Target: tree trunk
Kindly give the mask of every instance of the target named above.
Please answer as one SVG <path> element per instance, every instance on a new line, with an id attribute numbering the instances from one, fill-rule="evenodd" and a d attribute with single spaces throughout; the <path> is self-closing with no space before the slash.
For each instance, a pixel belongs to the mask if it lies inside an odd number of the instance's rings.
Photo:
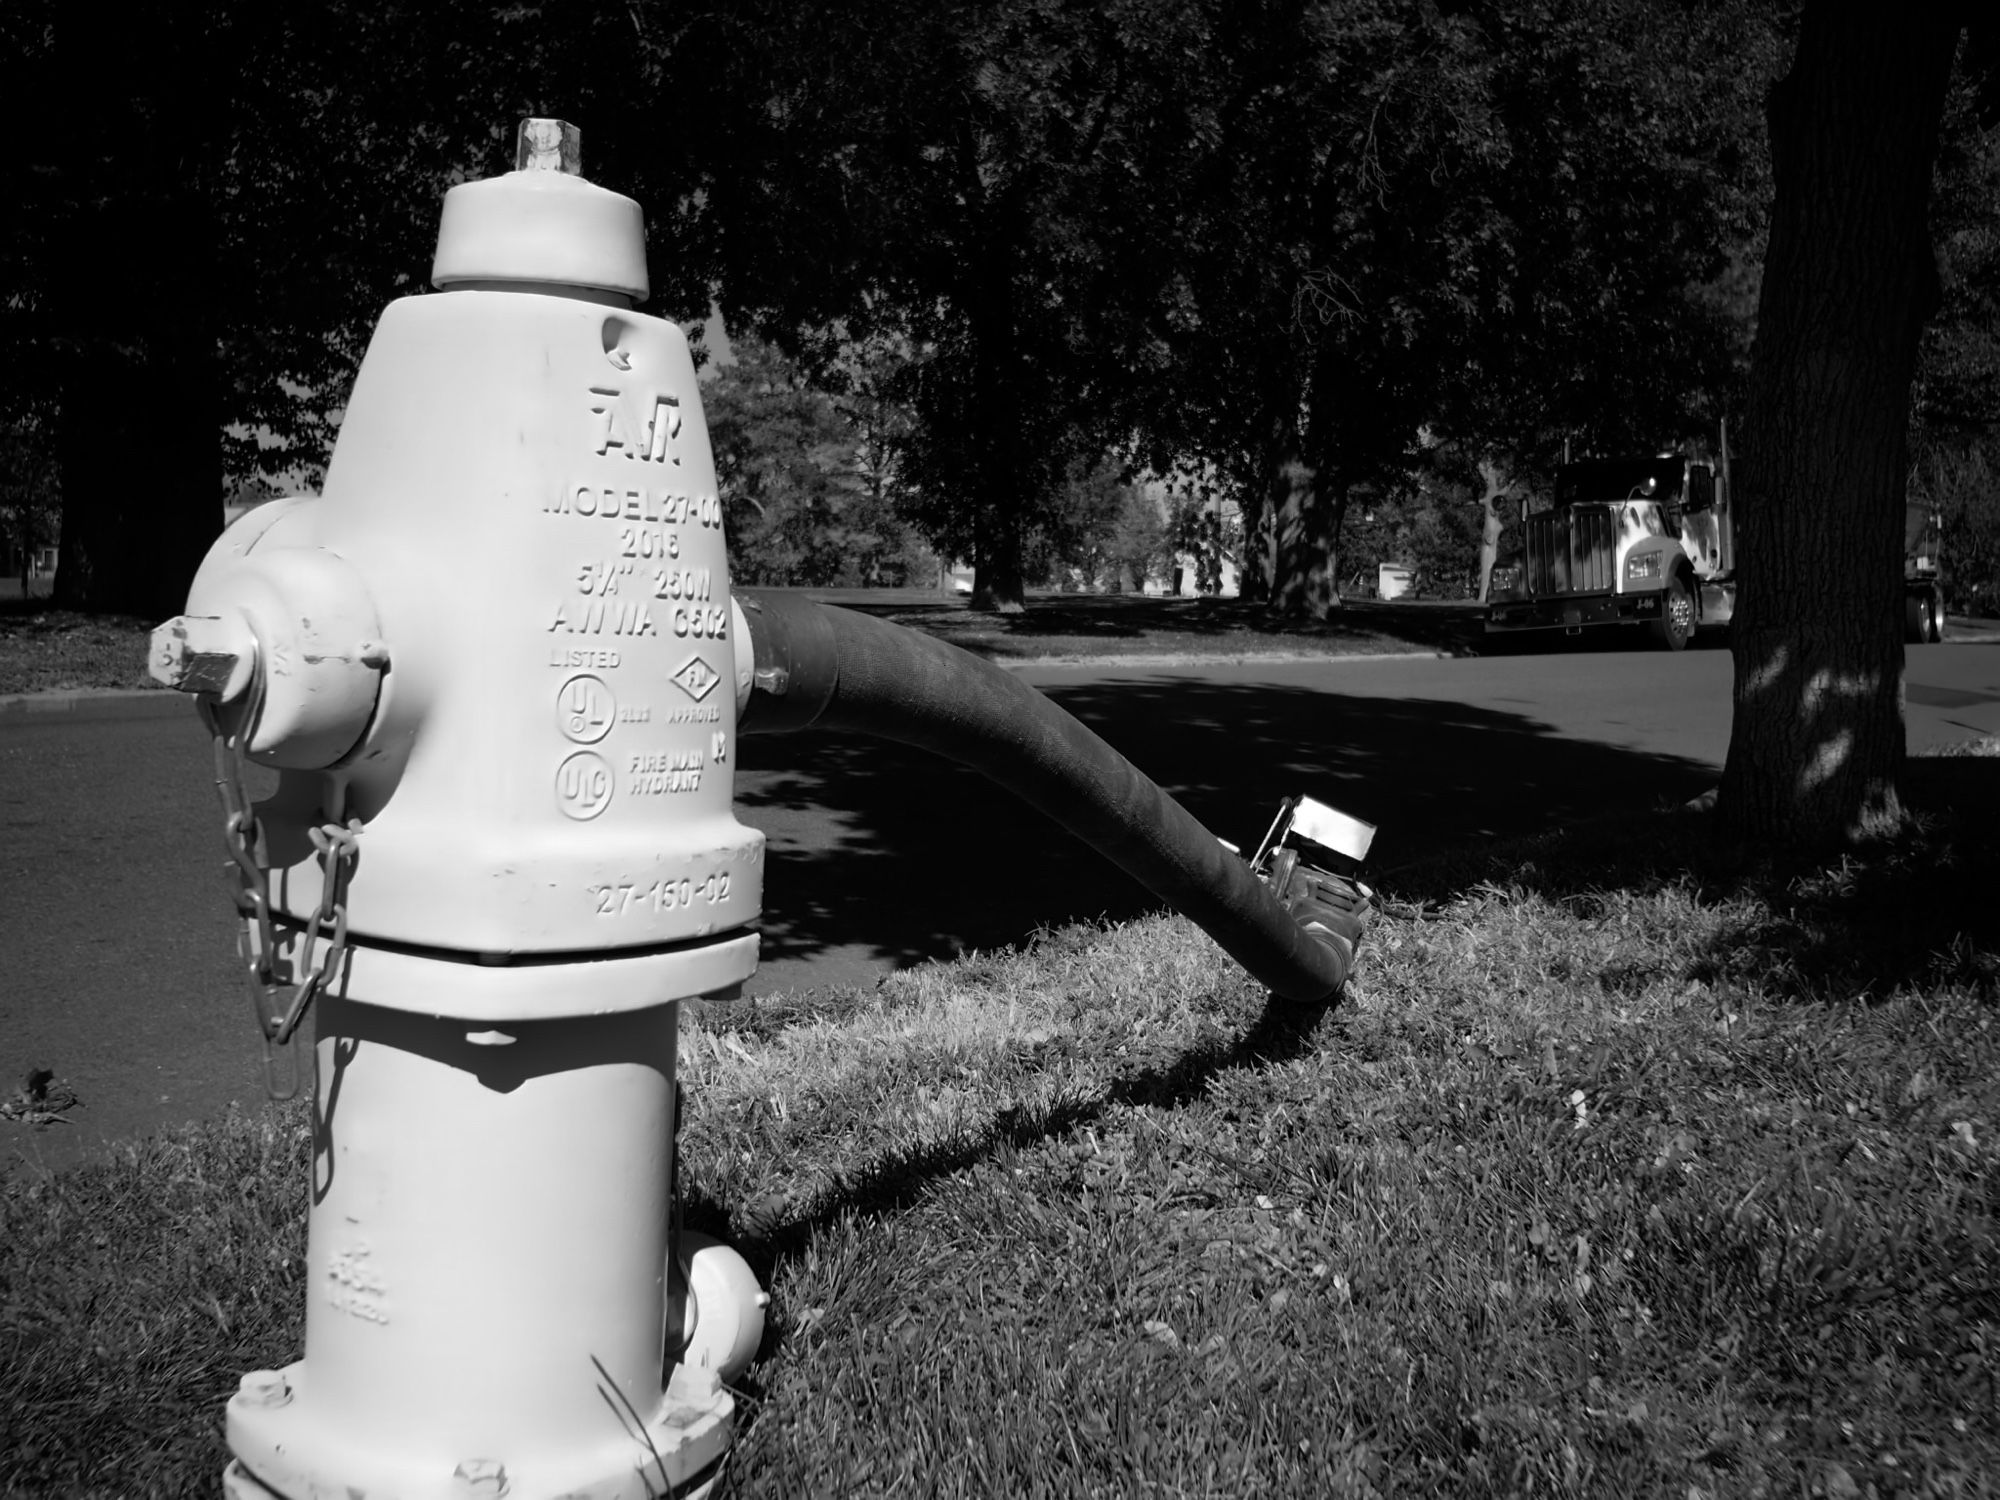
<path id="1" fill-rule="evenodd" d="M 1478 601 L 1485 604 L 1490 598 L 1491 575 L 1497 559 L 1498 544 L 1503 529 L 1498 502 L 1512 490 L 1512 483 L 1503 476 L 1497 464 L 1489 459 L 1481 459 L 1477 465 L 1483 486 L 1481 500 L 1483 515 L 1479 562 Z"/>
<path id="2" fill-rule="evenodd" d="M 1027 380 L 1021 355 L 1014 284 L 1014 249 L 1023 212 L 1017 187 L 1002 195 L 989 214 L 987 240 L 968 308 L 974 365 L 971 402 L 962 415 L 971 428 L 965 446 L 974 457 L 973 471 L 967 476 L 973 510 L 973 588 L 968 605 L 976 611 L 1018 615 L 1025 608 L 1022 550 L 1023 511 L 1030 498 L 1030 467 L 1025 454 L 1023 395 Z"/>
<path id="3" fill-rule="evenodd" d="M 1023 613 L 1025 605 L 1019 514 L 1007 507 L 1004 497 L 982 502 L 975 524 L 973 588 L 968 606 L 974 610 L 1007 614 Z"/>
<path id="4" fill-rule="evenodd" d="M 1739 591 L 1732 635 L 1735 676 L 1732 735 L 1717 807 L 1725 830 L 1740 839 L 1827 846 L 1900 821 L 1898 782 L 1905 752 L 1901 555 L 1910 388 L 1918 339 L 1939 295 L 1926 213 L 1941 110 L 1959 30 L 1942 9 L 1921 3 L 1899 9 L 1817 0 L 1804 10 L 1795 65 L 1772 92 L 1769 113 L 1776 189 L 1753 354 L 1746 453 L 1737 500 Z"/>
<path id="5" fill-rule="evenodd" d="M 55 602 L 65 608 L 158 617 L 180 611 L 196 567 L 220 527 L 222 503 L 220 370 L 211 312 L 216 268 L 213 221 L 200 179 L 202 144 L 212 138 L 194 19 L 155 11 L 107 30 L 95 14 L 57 8 L 54 69 L 69 100 L 94 100 L 89 108 L 66 111 L 49 125 L 51 158 L 64 186 L 51 293 L 57 414 L 55 442 L 63 509 Z"/>
<path id="6" fill-rule="evenodd" d="M 1245 484 L 1240 491 L 1239 505 L 1243 531 L 1243 542 L 1238 574 L 1238 597 L 1243 601 L 1266 602 L 1270 599 L 1273 551 L 1270 521 L 1272 509 L 1260 486 L 1262 475 L 1258 483 Z"/>
<path id="7" fill-rule="evenodd" d="M 1273 445 L 1267 506 L 1272 566 L 1267 605 L 1273 614 L 1323 620 L 1338 604 L 1334 543 L 1345 508 L 1345 487 L 1321 483 L 1321 475 L 1305 455 L 1295 419 L 1280 421 Z"/>

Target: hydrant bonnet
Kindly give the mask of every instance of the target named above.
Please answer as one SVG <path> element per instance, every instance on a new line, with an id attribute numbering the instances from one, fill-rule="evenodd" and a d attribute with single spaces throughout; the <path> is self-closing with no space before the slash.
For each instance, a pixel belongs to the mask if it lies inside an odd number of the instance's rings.
<path id="1" fill-rule="evenodd" d="M 522 122 L 516 172 L 453 187 L 445 196 L 431 280 L 438 289 L 516 285 L 604 292 L 639 304 L 649 296 L 642 211 L 634 200 L 590 183 L 579 176 L 574 127 L 560 121 L 531 119 Z"/>

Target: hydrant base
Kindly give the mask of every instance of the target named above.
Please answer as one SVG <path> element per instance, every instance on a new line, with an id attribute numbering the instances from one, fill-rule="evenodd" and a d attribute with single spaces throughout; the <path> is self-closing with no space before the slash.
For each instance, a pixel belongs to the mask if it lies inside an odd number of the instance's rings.
<path id="1" fill-rule="evenodd" d="M 619 1437 L 557 1452 L 452 1458 L 442 1451 L 423 1454 L 369 1451 L 314 1415 L 303 1360 L 282 1372 L 299 1398 L 277 1408 L 250 1408 L 233 1401 L 227 1411 L 227 1438 L 234 1460 L 223 1473 L 226 1500 L 352 1500 L 353 1496 L 393 1495 L 402 1500 L 694 1500 L 707 1494 L 734 1439 L 735 1398 L 711 1381 L 673 1381 L 660 1409 L 641 1428 L 627 1416 Z"/>
<path id="2" fill-rule="evenodd" d="M 223 1470 L 222 1481 L 224 1500 L 290 1500 L 263 1484 L 238 1461 L 233 1461 Z M 685 1488 L 678 1488 L 667 1492 L 674 1500 L 708 1500 L 721 1476 L 715 1468 L 711 1468 L 700 1478 Z"/>

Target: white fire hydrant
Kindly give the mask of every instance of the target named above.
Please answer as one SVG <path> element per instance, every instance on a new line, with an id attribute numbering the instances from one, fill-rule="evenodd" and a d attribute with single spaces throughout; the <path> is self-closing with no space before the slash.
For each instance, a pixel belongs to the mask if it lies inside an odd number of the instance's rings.
<path id="1" fill-rule="evenodd" d="M 700 1495 L 732 1440 L 734 1401 L 723 1383 L 747 1364 L 762 1330 L 762 1293 L 734 1252 L 676 1233 L 673 1179 L 678 1001 L 732 992 L 755 970 L 763 845 L 731 810 L 738 665 L 715 476 L 690 352 L 676 325 L 632 311 L 649 291 L 639 206 L 576 176 L 575 131 L 557 121 L 527 121 L 519 171 L 452 189 L 445 201 L 431 295 L 387 308 L 354 386 L 321 497 L 263 506 L 220 538 L 195 580 L 186 615 L 155 633 L 155 674 L 200 695 L 215 731 L 251 986 L 269 1040 L 314 1025 L 314 1153 L 304 1359 L 282 1370 L 252 1372 L 229 1404 L 227 1492 L 239 1498 Z M 251 810 L 240 780 L 243 758 L 281 770 L 277 796 Z"/>

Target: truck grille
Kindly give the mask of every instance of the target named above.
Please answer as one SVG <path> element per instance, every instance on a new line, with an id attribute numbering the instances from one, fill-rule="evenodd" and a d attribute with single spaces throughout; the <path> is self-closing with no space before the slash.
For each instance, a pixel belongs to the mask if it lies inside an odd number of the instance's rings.
<path id="1" fill-rule="evenodd" d="M 1539 595 L 1612 590 L 1614 581 L 1617 530 L 1613 508 L 1605 506 L 1578 506 L 1530 515 L 1526 524 L 1526 578 L 1529 594 Z"/>

